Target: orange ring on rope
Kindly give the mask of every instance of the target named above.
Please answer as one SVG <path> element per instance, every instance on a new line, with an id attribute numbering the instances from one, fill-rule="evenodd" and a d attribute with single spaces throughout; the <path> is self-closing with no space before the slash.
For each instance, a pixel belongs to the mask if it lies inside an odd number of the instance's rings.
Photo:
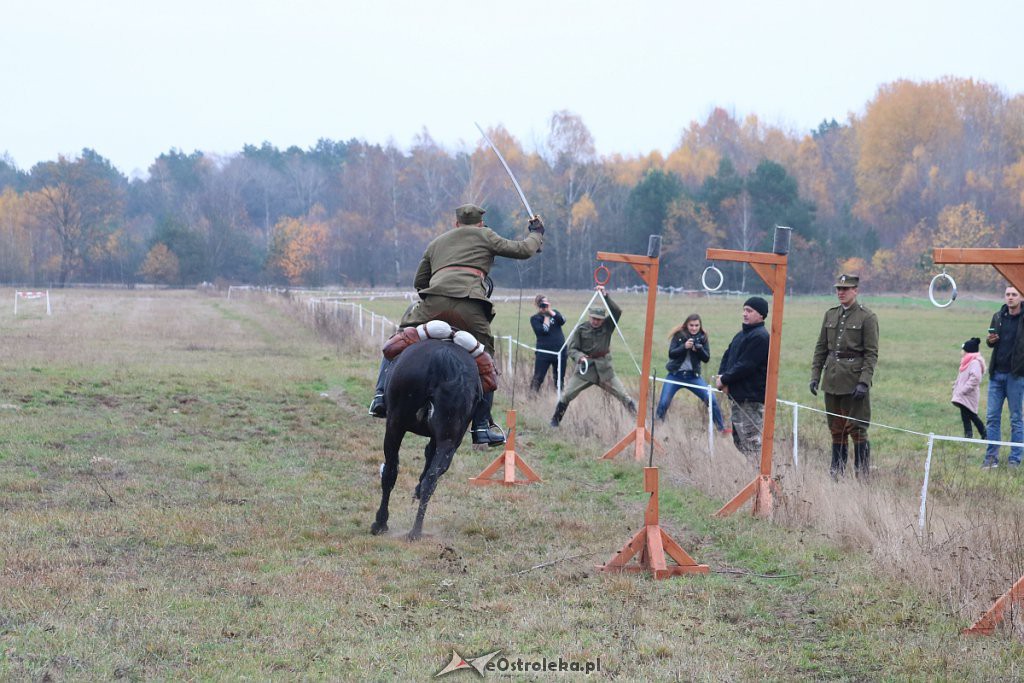
<path id="1" fill-rule="evenodd" d="M 604 286 L 610 281 L 610 271 L 608 267 L 602 264 L 595 268 L 594 275 L 594 280 L 597 285 Z M 603 272 L 603 280 L 598 274 Z"/>

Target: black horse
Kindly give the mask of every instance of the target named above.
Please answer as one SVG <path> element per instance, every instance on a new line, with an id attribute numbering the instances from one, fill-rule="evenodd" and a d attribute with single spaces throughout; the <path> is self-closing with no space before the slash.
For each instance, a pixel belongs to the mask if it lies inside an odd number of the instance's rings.
<path id="1" fill-rule="evenodd" d="M 427 340 L 411 345 L 400 354 L 389 369 L 385 397 L 387 408 L 386 429 L 383 446 L 385 460 L 381 474 L 382 500 L 370 532 L 376 535 L 387 531 L 389 497 L 397 479 L 400 447 L 406 433 L 410 432 L 430 438 L 424 452 L 426 462 L 414 495 L 420 502 L 413 527 L 408 534 L 409 541 L 421 537 L 424 514 L 439 477 L 447 471 L 456 452 L 464 437 L 475 410 L 483 395 L 477 365 L 468 352 L 449 341 Z"/>

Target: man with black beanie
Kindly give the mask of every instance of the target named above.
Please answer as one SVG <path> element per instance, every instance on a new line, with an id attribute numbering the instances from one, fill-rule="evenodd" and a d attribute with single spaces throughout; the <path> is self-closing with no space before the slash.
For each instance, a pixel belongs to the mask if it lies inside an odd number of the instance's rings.
<path id="1" fill-rule="evenodd" d="M 768 302 L 762 297 L 754 296 L 744 302 L 742 314 L 742 330 L 734 336 L 721 361 L 715 386 L 728 394 L 730 401 L 734 443 L 750 462 L 758 464 L 761 451 L 769 346 L 769 334 L 763 323 L 769 312 Z"/>

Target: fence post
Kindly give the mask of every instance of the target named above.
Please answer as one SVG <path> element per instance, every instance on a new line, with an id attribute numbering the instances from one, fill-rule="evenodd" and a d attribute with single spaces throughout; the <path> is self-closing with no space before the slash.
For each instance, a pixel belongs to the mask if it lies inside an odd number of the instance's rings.
<path id="1" fill-rule="evenodd" d="M 709 383 L 707 387 L 707 418 L 708 436 L 709 454 L 713 456 L 714 452 L 714 437 L 713 414 L 713 409 L 712 404 L 713 398 L 712 389 Z"/>
<path id="2" fill-rule="evenodd" d="M 371 323 L 370 336 L 371 338 L 375 336 L 376 328 L 376 313 L 371 312 Z"/>
<path id="3" fill-rule="evenodd" d="M 925 472 L 921 495 L 921 500 L 918 524 L 918 529 L 919 537 L 923 539 L 924 535 L 926 512 L 927 497 L 931 463 L 933 451 L 934 437 L 934 433 L 929 433 L 928 444 L 928 449 L 926 461 Z"/>
<path id="4" fill-rule="evenodd" d="M 557 398 L 560 403 L 562 399 L 563 383 L 563 372 L 562 351 L 560 348 L 557 358 L 557 369 L 558 373 L 556 379 Z"/>
<path id="5" fill-rule="evenodd" d="M 792 428 L 793 434 L 793 459 L 794 467 L 799 467 L 798 440 L 798 427 L 799 405 L 797 402 L 793 402 L 793 424 Z"/>
<path id="6" fill-rule="evenodd" d="M 362 304 L 359 304 L 359 326 L 361 330 L 364 328 L 364 322 L 363 318 L 364 314 L 364 310 Z"/>

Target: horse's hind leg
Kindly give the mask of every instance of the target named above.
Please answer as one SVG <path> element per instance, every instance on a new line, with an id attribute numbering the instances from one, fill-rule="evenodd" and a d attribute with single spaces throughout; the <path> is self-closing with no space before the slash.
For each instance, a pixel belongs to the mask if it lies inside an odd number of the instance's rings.
<path id="1" fill-rule="evenodd" d="M 418 489 L 420 496 L 420 501 L 413 527 L 407 536 L 410 541 L 418 540 L 422 534 L 422 527 L 427 506 L 434 491 L 439 477 L 445 473 L 450 465 L 461 440 L 461 433 L 458 438 L 438 440 L 436 451 L 430 465 L 424 472 L 419 484 Z"/>
<path id="2" fill-rule="evenodd" d="M 390 496 L 397 478 L 399 462 L 399 451 L 405 432 L 393 426 L 389 421 L 385 435 L 383 448 L 385 460 L 381 476 L 382 499 L 375 520 L 371 527 L 371 534 L 378 535 L 384 533 L 388 530 L 387 524 L 389 516 L 388 506 Z"/>
<path id="3" fill-rule="evenodd" d="M 421 495 L 421 488 L 423 480 L 433 461 L 434 456 L 436 452 L 436 439 L 431 438 L 424 450 L 424 456 L 425 460 L 423 469 L 415 490 L 414 499 L 420 500 Z"/>

